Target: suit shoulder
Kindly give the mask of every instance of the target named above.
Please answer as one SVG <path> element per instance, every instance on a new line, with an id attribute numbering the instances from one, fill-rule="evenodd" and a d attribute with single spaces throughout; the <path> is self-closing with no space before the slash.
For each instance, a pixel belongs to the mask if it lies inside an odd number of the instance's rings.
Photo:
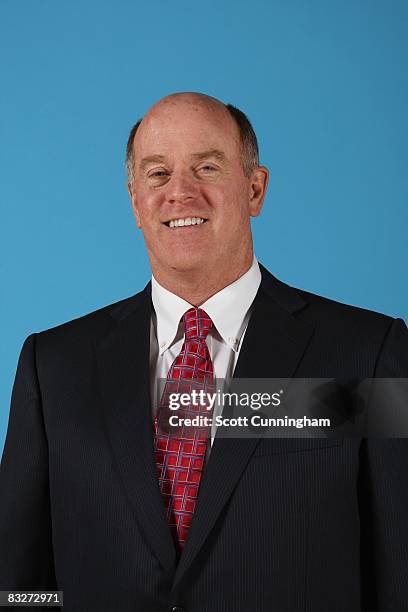
<path id="1" fill-rule="evenodd" d="M 299 318 L 306 321 L 314 327 L 316 341 L 335 347 L 337 352 L 342 351 L 346 354 L 348 347 L 353 355 L 363 355 L 362 351 L 371 356 L 379 355 L 387 338 L 398 332 L 406 337 L 406 327 L 403 321 L 384 314 L 367 309 L 347 304 L 305 291 L 296 288 L 296 291 L 306 304 L 305 308 L 298 314 Z"/>
<path id="2" fill-rule="evenodd" d="M 141 292 L 107 305 L 81 316 L 45 330 L 41 331 L 36 334 L 38 341 L 43 345 L 49 343 L 60 342 L 68 338 L 72 339 L 79 338 L 83 339 L 96 337 L 106 332 L 118 321 L 139 308 L 142 303 L 149 297 L 150 282 Z"/>
<path id="3" fill-rule="evenodd" d="M 386 332 L 395 320 L 393 317 L 377 312 L 331 299 L 287 284 L 275 277 L 265 268 L 261 267 L 263 278 L 261 287 L 265 289 L 273 299 L 279 303 L 281 307 L 295 314 L 295 316 L 319 328 L 329 327 L 343 329 L 357 326 L 361 328 L 374 329 Z"/>
<path id="4" fill-rule="evenodd" d="M 294 291 L 308 304 L 311 312 L 318 316 L 324 314 L 332 320 L 337 320 L 354 321 L 363 324 L 385 327 L 389 327 L 395 319 L 391 316 L 372 310 L 338 301 L 294 287 Z"/>

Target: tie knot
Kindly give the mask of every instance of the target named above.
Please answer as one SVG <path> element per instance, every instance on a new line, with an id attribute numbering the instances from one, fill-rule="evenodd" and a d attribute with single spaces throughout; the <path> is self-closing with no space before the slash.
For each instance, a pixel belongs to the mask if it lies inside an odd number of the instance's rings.
<path id="1" fill-rule="evenodd" d="M 205 311 L 199 308 L 190 308 L 183 316 L 183 321 L 185 332 L 185 338 L 189 340 L 194 339 L 198 339 L 205 340 L 213 324 L 211 318 L 207 315 Z"/>

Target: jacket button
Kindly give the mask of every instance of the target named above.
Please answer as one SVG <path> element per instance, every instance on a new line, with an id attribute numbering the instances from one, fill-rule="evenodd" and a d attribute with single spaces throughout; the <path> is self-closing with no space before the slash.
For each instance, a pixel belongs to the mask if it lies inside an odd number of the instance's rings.
<path id="1" fill-rule="evenodd" d="M 171 612 L 186 612 L 188 611 L 184 608 L 180 606 L 173 606 L 170 611 Z"/>

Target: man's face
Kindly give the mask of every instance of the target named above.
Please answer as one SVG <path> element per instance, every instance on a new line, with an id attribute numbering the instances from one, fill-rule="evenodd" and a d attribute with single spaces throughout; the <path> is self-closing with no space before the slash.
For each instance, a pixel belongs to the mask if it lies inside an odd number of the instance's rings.
<path id="1" fill-rule="evenodd" d="M 164 273 L 169 270 L 206 272 L 230 265 L 234 258 L 242 256 L 244 250 L 252 251 L 250 216 L 259 214 L 263 198 L 254 198 L 254 181 L 245 177 L 242 166 L 239 130 L 226 109 L 194 100 L 178 99 L 159 103 L 144 119 L 136 135 L 134 145 L 134 183 L 129 188 L 137 224 L 142 230 L 146 243 L 153 272 Z"/>

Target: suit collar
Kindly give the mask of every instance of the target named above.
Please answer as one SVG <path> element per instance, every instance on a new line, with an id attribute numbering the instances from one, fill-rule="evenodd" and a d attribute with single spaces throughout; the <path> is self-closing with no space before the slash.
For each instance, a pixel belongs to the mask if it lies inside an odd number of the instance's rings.
<path id="1" fill-rule="evenodd" d="M 262 277 L 260 288 L 261 292 L 263 292 L 281 308 L 291 314 L 301 310 L 307 306 L 307 302 L 300 296 L 299 291 L 282 282 L 274 276 L 261 264 L 259 264 Z"/>

